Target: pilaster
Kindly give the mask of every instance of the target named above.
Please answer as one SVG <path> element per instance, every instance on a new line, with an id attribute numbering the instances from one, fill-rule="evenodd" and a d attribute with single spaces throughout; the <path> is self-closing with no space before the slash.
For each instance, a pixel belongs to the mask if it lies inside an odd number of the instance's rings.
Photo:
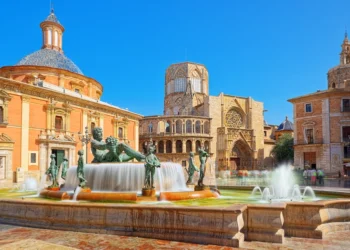
<path id="1" fill-rule="evenodd" d="M 21 166 L 24 172 L 28 172 L 28 159 L 29 139 L 29 124 L 30 104 L 30 97 L 22 95 L 22 111 L 21 138 Z"/>

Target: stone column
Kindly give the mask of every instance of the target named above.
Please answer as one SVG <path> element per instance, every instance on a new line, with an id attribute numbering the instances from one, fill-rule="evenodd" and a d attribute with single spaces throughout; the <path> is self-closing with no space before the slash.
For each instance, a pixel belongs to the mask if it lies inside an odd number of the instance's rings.
<path id="1" fill-rule="evenodd" d="M 172 153 L 176 153 L 176 141 L 174 140 L 172 140 Z"/>
<path id="2" fill-rule="evenodd" d="M 164 148 L 163 152 L 166 153 L 166 140 L 164 140 L 163 148 Z"/>
<path id="3" fill-rule="evenodd" d="M 186 140 L 182 140 L 182 153 L 186 153 Z"/>
<path id="4" fill-rule="evenodd" d="M 21 138 L 21 166 L 24 172 L 27 172 L 29 163 L 28 161 L 29 155 L 28 157 L 29 143 L 29 124 L 30 104 L 30 97 L 22 95 L 22 111 Z"/>

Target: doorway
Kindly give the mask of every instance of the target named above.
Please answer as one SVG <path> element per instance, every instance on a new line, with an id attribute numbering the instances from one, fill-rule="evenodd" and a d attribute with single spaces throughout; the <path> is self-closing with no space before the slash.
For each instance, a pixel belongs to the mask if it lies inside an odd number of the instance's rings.
<path id="1" fill-rule="evenodd" d="M 59 167 L 63 161 L 64 155 L 65 157 L 65 152 L 64 150 L 60 150 L 52 149 L 52 155 L 53 153 L 56 157 L 56 165 Z"/>
<path id="2" fill-rule="evenodd" d="M 304 169 L 306 165 L 307 166 L 308 166 L 313 169 L 316 169 L 316 152 L 304 152 Z"/>
<path id="3" fill-rule="evenodd" d="M 230 160 L 230 170 L 239 170 L 240 168 L 240 158 L 231 157 Z"/>

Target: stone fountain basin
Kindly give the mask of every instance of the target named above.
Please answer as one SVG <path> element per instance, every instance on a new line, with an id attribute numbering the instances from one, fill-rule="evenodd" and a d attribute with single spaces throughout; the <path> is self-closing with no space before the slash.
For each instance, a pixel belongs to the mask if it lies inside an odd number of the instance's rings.
<path id="1" fill-rule="evenodd" d="M 202 191 L 194 191 L 172 192 L 160 192 L 159 197 L 147 197 L 138 196 L 136 192 L 84 192 L 80 192 L 77 196 L 77 200 L 94 201 L 112 201 L 134 201 L 139 202 L 152 200 L 157 201 L 157 200 L 164 201 L 164 200 L 171 201 L 207 198 L 215 198 L 220 197 L 218 193 L 208 190 L 204 190 Z M 67 192 L 61 191 L 51 191 L 46 189 L 40 192 L 40 197 L 45 198 L 50 198 L 64 200 L 70 200 L 74 197 Z"/>
<path id="2" fill-rule="evenodd" d="M 314 202 L 292 202 L 258 205 L 237 204 L 229 207 L 186 207 L 143 204 L 139 203 L 131 204 L 91 203 L 83 202 L 71 203 L 44 201 L 1 199 L 0 204 L 0 223 L 11 224 L 43 228 L 123 235 L 206 244 L 210 244 L 239 247 L 244 240 L 283 243 L 285 236 L 292 237 L 317 238 L 322 239 L 326 233 L 331 232 L 350 229 L 350 199 L 325 200 Z"/>

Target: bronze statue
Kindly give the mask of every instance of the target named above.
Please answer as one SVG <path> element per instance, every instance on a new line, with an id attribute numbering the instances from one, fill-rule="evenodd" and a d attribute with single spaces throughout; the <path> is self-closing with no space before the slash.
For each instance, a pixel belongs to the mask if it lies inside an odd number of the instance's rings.
<path id="1" fill-rule="evenodd" d="M 189 165 L 188 170 L 186 167 L 185 169 L 188 174 L 188 179 L 186 183 L 188 185 L 194 184 L 193 183 L 193 176 L 195 171 L 199 172 L 199 170 L 194 164 L 194 153 L 192 152 L 190 152 Z"/>
<path id="2" fill-rule="evenodd" d="M 46 174 L 50 176 L 50 178 L 52 181 L 52 185 L 49 186 L 50 188 L 59 187 L 58 180 L 57 181 L 58 170 L 58 166 L 57 168 L 55 159 L 56 158 L 55 154 L 51 154 L 50 158 L 51 158 L 50 166 L 49 167 L 46 172 Z"/>
<path id="3" fill-rule="evenodd" d="M 62 166 L 61 178 L 65 180 L 66 178 L 68 167 L 68 160 L 65 156 L 64 159 Z"/>
<path id="4" fill-rule="evenodd" d="M 149 142 L 147 146 L 147 152 L 145 160 L 145 174 L 144 189 L 155 189 L 154 184 L 155 168 L 158 167 L 159 169 L 160 165 L 160 162 L 154 153 L 156 149 L 156 146 L 151 142 Z"/>
<path id="5" fill-rule="evenodd" d="M 202 187 L 204 186 L 203 181 L 205 175 L 206 163 L 207 159 L 210 155 L 206 152 L 204 148 L 200 148 L 198 149 L 200 164 L 200 176 L 198 182 L 198 186 Z"/>
<path id="6" fill-rule="evenodd" d="M 102 128 L 96 126 L 93 130 L 93 138 L 91 141 L 91 149 L 94 156 L 92 163 L 113 162 L 126 162 L 135 158 L 136 160 L 140 161 L 144 161 L 145 157 L 144 155 L 132 149 L 131 147 L 124 143 L 120 143 L 117 139 L 111 136 L 107 137 L 105 142 L 103 139 Z"/>
<path id="7" fill-rule="evenodd" d="M 86 182 L 87 182 L 84 176 L 84 163 L 83 158 L 84 152 L 83 150 L 79 150 L 78 153 L 79 157 L 78 162 L 77 173 L 77 177 L 79 180 L 79 187 L 85 188 L 84 187 L 86 186 Z"/>

